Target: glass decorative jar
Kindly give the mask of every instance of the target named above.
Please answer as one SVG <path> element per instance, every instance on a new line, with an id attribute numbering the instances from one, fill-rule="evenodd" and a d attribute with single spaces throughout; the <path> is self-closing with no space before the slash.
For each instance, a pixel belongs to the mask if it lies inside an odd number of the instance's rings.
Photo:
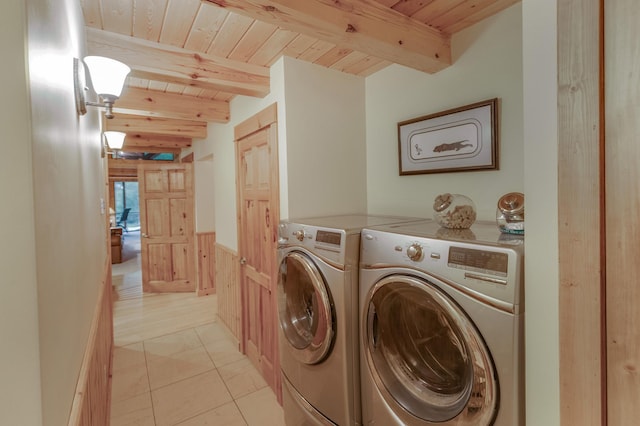
<path id="1" fill-rule="evenodd" d="M 513 192 L 504 195 L 498 200 L 496 214 L 496 222 L 501 232 L 511 234 L 524 234 L 524 222 L 525 218 L 524 209 L 524 194 L 517 192 Z"/>
<path id="2" fill-rule="evenodd" d="M 475 205 L 471 199 L 463 195 L 457 194 L 444 193 L 439 195 L 435 198 L 433 206 L 434 212 L 434 220 L 443 227 L 451 229 L 469 229 L 476 219 L 476 212 Z"/>

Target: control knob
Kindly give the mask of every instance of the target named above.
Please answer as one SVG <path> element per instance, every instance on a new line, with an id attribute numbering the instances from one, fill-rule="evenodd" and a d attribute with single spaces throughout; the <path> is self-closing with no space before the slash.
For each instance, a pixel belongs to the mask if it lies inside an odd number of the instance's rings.
<path id="1" fill-rule="evenodd" d="M 294 236 L 301 242 L 304 240 L 305 234 L 304 230 L 298 230 L 293 233 Z"/>
<path id="2" fill-rule="evenodd" d="M 406 252 L 408 257 L 413 261 L 419 261 L 422 259 L 423 253 L 422 247 L 417 243 L 413 243 L 407 248 Z"/>

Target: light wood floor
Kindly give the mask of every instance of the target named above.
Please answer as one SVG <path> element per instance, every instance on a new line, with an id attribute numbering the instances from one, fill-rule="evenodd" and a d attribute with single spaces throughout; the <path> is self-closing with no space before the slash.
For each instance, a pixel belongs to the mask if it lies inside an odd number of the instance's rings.
<path id="1" fill-rule="evenodd" d="M 175 425 L 188 426 L 213 425 L 284 426 L 283 410 L 278 404 L 274 394 L 246 357 L 238 351 L 237 341 L 217 319 L 216 312 L 217 303 L 215 295 L 200 297 L 190 293 L 160 294 L 142 294 L 141 283 L 138 235 L 125 235 L 125 251 L 122 264 L 113 264 L 114 312 L 114 338 L 115 342 L 112 391 L 111 426 L 166 426 Z"/>

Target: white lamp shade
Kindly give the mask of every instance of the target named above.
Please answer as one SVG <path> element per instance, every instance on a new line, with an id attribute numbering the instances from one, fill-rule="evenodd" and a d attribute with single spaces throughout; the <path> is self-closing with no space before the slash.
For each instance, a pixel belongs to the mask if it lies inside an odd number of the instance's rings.
<path id="1" fill-rule="evenodd" d="M 104 134 L 107 141 L 108 146 L 112 149 L 120 149 L 123 147 L 124 141 L 126 134 L 122 132 L 112 131 L 105 131 Z"/>
<path id="2" fill-rule="evenodd" d="M 130 71 L 129 67 L 121 62 L 108 58 L 97 56 L 86 56 L 84 61 L 89 71 L 93 88 L 98 95 L 106 95 L 118 98 L 122 91 L 126 77 Z"/>

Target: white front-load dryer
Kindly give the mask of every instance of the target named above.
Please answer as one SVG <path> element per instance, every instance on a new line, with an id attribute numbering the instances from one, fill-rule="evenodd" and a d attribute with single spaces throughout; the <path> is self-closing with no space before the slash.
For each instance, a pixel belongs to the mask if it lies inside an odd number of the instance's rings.
<path id="1" fill-rule="evenodd" d="M 337 425 L 342 426 L 361 425 L 361 417 L 358 320 L 358 289 L 360 234 L 362 227 L 416 219 L 389 216 L 343 215 L 282 221 L 279 230 L 279 275 L 277 291 L 279 326 L 280 359 L 283 387 L 283 406 L 287 425 Z"/>
<path id="2" fill-rule="evenodd" d="M 524 424 L 523 275 L 523 237 L 503 238 L 494 223 L 477 223 L 467 230 L 443 230 L 433 221 L 378 227 L 362 230 L 360 285 L 361 385 L 363 425 L 455 426 L 516 426 Z"/>

